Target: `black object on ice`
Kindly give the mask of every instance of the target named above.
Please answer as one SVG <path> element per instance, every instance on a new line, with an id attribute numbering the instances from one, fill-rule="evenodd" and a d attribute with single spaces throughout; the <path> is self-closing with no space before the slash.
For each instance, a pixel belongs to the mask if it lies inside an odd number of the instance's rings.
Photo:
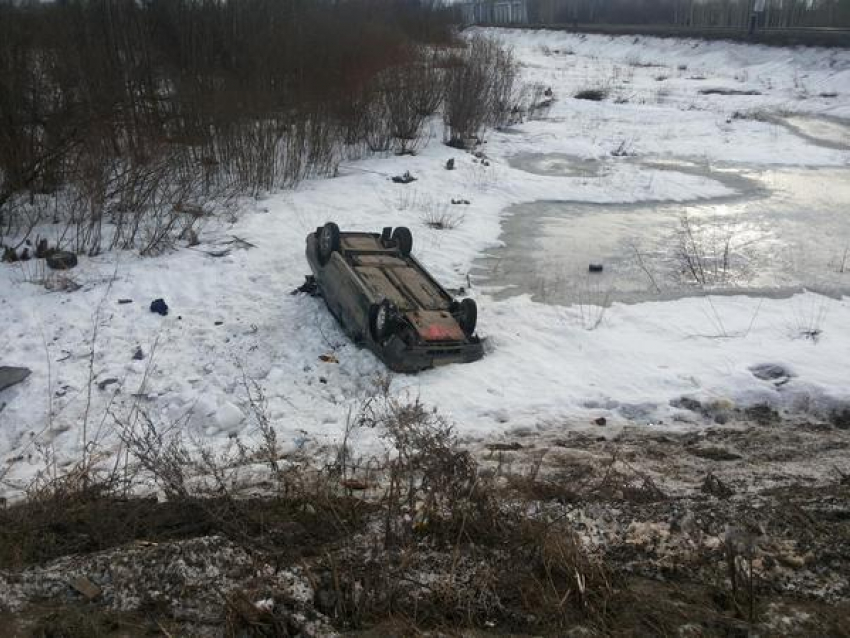
<path id="1" fill-rule="evenodd" d="M 393 176 L 392 179 L 393 183 L 407 184 L 417 180 L 411 175 L 409 171 L 406 171 L 403 175 L 399 176 Z"/>
<path id="2" fill-rule="evenodd" d="M 599 273 L 603 272 L 603 265 L 601 264 L 590 264 L 589 267 L 589 272 L 594 273 Z"/>
<path id="3" fill-rule="evenodd" d="M 29 376 L 31 372 L 28 368 L 20 367 L 0 366 L 0 391 L 6 388 L 19 383 L 25 380 Z"/>
<path id="4" fill-rule="evenodd" d="M 451 158 L 447 160 L 445 168 L 448 170 L 454 170 L 455 168 L 455 158 Z"/>
<path id="5" fill-rule="evenodd" d="M 290 293 L 294 295 L 300 293 L 310 294 L 312 296 L 319 296 L 319 292 L 317 283 L 313 275 L 307 275 L 303 284 Z"/>
<path id="6" fill-rule="evenodd" d="M 163 299 L 160 298 L 153 301 L 150 306 L 150 311 L 165 316 L 168 314 L 168 307 Z"/>

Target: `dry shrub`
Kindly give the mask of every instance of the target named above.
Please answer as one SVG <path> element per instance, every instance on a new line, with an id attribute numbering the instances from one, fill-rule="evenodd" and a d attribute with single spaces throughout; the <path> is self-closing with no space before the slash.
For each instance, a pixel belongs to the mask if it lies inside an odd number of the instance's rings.
<path id="1" fill-rule="evenodd" d="M 144 3 L 71 0 L 59 3 L 0 3 L 0 150 L 0 240 L 23 241 L 36 225 L 54 220 L 61 225 L 58 238 L 64 247 L 91 254 L 112 248 L 132 248 L 148 255 L 167 248 L 201 222 L 186 210 L 209 210 L 213 203 L 232 196 L 290 186 L 309 176 L 333 174 L 344 152 L 357 155 L 362 149 L 411 151 L 418 144 L 424 119 L 438 109 L 443 85 L 428 53 L 430 44 L 451 42 L 450 12 L 433 6 L 355 0 L 343 3 L 302 3 L 297 0 L 228 0 L 213 3 L 190 0 Z M 53 203 L 50 212 L 32 204 L 39 196 Z"/>
<path id="2" fill-rule="evenodd" d="M 502 46 L 497 40 L 477 34 L 467 43 L 466 47 L 444 61 L 445 71 L 445 99 L 443 115 L 446 131 L 447 144 L 462 148 L 479 138 L 486 126 L 500 127 L 507 124 L 518 108 L 517 86 L 518 68 L 511 51 Z"/>
<path id="3" fill-rule="evenodd" d="M 399 154 L 413 153 L 422 141 L 422 131 L 427 119 L 437 111 L 442 101 L 440 70 L 435 65 L 433 56 L 428 56 L 422 51 L 416 51 L 411 54 L 411 59 L 405 63 L 390 67 L 379 76 L 377 82 L 382 103 L 378 107 L 378 112 L 383 107 L 388 126 L 388 130 Z"/>
<path id="4" fill-rule="evenodd" d="M 543 613 L 542 624 L 566 628 L 578 620 L 589 619 L 603 625 L 605 608 L 614 591 L 611 581 L 611 575 L 600 560 L 590 557 L 573 530 L 563 524 L 550 527 L 538 526 L 525 537 L 532 549 L 518 585 L 527 612 L 537 614 Z"/>
<path id="5" fill-rule="evenodd" d="M 454 213 L 449 211 L 447 205 L 439 208 L 426 210 L 423 215 L 422 220 L 425 225 L 434 230 L 451 230 L 460 226 L 465 219 L 465 215 L 461 213 Z"/>
<path id="6" fill-rule="evenodd" d="M 426 195 L 420 198 L 416 205 L 421 211 L 421 220 L 427 226 L 435 230 L 452 230 L 459 227 L 465 221 L 465 215 L 462 211 L 452 210 L 451 206 L 456 205 L 453 199 L 451 205 L 446 202 L 441 202 L 437 199 Z"/>
<path id="7" fill-rule="evenodd" d="M 746 273 L 747 259 L 743 249 L 744 244 L 737 235 L 739 231 L 733 220 L 716 215 L 707 219 L 694 218 L 685 212 L 679 217 L 679 228 L 676 234 L 675 258 L 677 259 L 682 276 L 687 282 L 702 286 L 727 284 Z"/>
<path id="8" fill-rule="evenodd" d="M 274 599 L 261 598 L 266 604 L 256 602 L 261 595 L 250 596 L 244 591 L 236 590 L 227 597 L 224 624 L 224 638 L 285 638 L 305 635 L 303 624 L 298 622 L 287 611 L 285 606 L 277 603 Z"/>

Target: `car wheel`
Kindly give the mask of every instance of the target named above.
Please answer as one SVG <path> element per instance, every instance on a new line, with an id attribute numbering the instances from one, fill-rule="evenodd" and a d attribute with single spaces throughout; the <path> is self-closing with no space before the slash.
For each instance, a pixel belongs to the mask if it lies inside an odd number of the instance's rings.
<path id="1" fill-rule="evenodd" d="M 413 241 L 412 239 L 412 235 L 409 229 L 405 227 L 396 227 L 392 234 L 392 238 L 396 243 L 401 254 L 405 257 L 411 255 Z"/>
<path id="2" fill-rule="evenodd" d="M 384 300 L 381 303 L 372 305 L 370 309 L 370 329 L 373 340 L 380 343 L 384 341 L 392 334 L 394 327 L 394 308 L 391 302 Z"/>
<path id="3" fill-rule="evenodd" d="M 461 328 L 466 335 L 470 336 L 474 333 L 477 323 L 477 305 L 475 301 L 471 299 L 463 299 L 459 304 L 457 320 Z"/>
<path id="4" fill-rule="evenodd" d="M 326 264 L 330 259 L 333 253 L 340 251 L 340 230 L 336 223 L 330 222 L 325 224 L 318 238 L 318 252 L 319 260 L 322 265 Z"/>

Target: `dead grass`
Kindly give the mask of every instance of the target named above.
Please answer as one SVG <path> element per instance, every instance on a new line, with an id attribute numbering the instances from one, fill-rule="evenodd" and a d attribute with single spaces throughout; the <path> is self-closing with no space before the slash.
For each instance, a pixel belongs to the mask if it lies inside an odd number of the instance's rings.
<path id="1" fill-rule="evenodd" d="M 785 538 L 795 528 L 808 551 L 826 560 L 830 551 L 848 542 L 850 531 L 841 506 L 848 489 L 840 472 L 833 487 L 808 492 L 791 489 L 772 493 L 770 505 L 757 510 L 767 534 L 761 547 L 738 551 L 728 563 L 730 541 L 712 545 L 700 541 L 754 514 L 743 493 L 694 486 L 693 497 L 670 494 L 657 475 L 636 461 L 639 453 L 668 465 L 671 452 L 689 465 L 723 462 L 682 453 L 693 442 L 683 434 L 680 441 L 661 435 L 629 449 L 592 435 L 577 435 L 547 448 L 506 444 L 490 446 L 489 457 L 480 459 L 458 445 L 451 422 L 418 400 L 392 396 L 387 386 L 351 414 L 347 437 L 362 429 L 378 431 L 388 451 L 384 458 L 358 459 L 343 442 L 332 465 L 293 465 L 278 451 L 274 423 L 265 420 L 261 388 L 252 385 L 252 399 L 264 443 L 247 456 L 266 463 L 270 475 L 261 497 L 240 493 L 221 457 L 200 462 L 198 450 L 185 448 L 189 464 L 219 474 L 204 488 L 203 482 L 187 481 L 164 502 L 121 496 L 116 484 L 81 475 L 48 485 L 0 513 L 0 567 L 9 572 L 71 554 L 84 562 L 90 553 L 143 540 L 152 544 L 217 535 L 250 554 L 252 569 L 240 586 L 221 593 L 220 615 L 208 625 L 227 636 L 259 637 L 304 634 L 307 619 L 292 614 L 303 606 L 272 586 L 267 574 L 296 569 L 310 585 L 315 617 L 350 635 L 459 635 L 464 631 L 561 636 L 576 632 L 588 635 L 730 635 L 752 628 L 768 631 L 771 605 L 795 606 L 794 598 L 763 575 L 765 555 L 792 565 L 796 550 Z M 89 604 L 97 613 L 81 616 L 76 602 L 48 610 L 32 606 L 42 636 L 136 636 L 135 616 L 114 616 L 106 600 Z M 191 625 L 172 625 L 174 610 L 160 601 L 160 607 L 147 609 L 140 627 L 181 635 L 196 635 Z M 807 602 L 818 619 L 805 626 L 810 634 L 839 628 L 839 605 Z M 606 543 L 587 542 L 601 520 L 610 537 Z M 137 471 L 162 472 L 151 459 Z M 150 552 L 152 560 L 175 552 Z"/>
<path id="2" fill-rule="evenodd" d="M 462 213 L 457 213 L 448 209 L 448 205 L 440 205 L 442 206 L 424 209 L 422 217 L 422 222 L 431 229 L 438 230 L 452 230 L 457 228 L 463 224 L 466 216 Z"/>
<path id="3" fill-rule="evenodd" d="M 96 608 L 86 605 L 56 605 L 54 606 L 38 606 L 23 614 L 16 614 L 6 617 L 0 616 L 0 625 L 6 638 L 118 638 L 136 638 L 170 635 L 166 628 L 172 624 L 167 621 L 154 621 L 140 614 L 118 612 Z"/>

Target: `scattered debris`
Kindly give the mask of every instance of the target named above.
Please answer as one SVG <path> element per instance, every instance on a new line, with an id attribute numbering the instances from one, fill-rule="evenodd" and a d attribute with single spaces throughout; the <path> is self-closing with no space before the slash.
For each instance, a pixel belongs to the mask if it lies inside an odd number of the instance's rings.
<path id="1" fill-rule="evenodd" d="M 409 171 L 405 171 L 404 175 L 398 176 L 394 176 L 391 178 L 394 183 L 407 184 L 415 181 L 418 179 L 411 175 Z"/>
<path id="2" fill-rule="evenodd" d="M 747 90 L 723 88 L 706 88 L 699 91 L 700 95 L 712 95 L 735 96 L 754 96 L 761 95 L 761 92 L 756 90 Z"/>
<path id="3" fill-rule="evenodd" d="M 749 368 L 750 372 L 757 378 L 761 380 L 778 382 L 777 385 L 781 385 L 788 382 L 788 380 L 795 375 L 779 364 L 766 363 L 754 365 Z"/>
<path id="4" fill-rule="evenodd" d="M 510 443 L 495 443 L 489 444 L 485 447 L 491 451 L 516 451 L 524 448 L 523 446 L 517 442 L 512 442 Z"/>
<path id="5" fill-rule="evenodd" d="M 718 447 L 705 447 L 703 448 L 693 447 L 686 448 L 690 453 L 701 458 L 717 461 L 726 461 L 741 460 L 741 456 L 724 448 Z"/>
<path id="6" fill-rule="evenodd" d="M 0 391 L 6 388 L 22 382 L 31 374 L 31 370 L 24 367 L 4 366 L 0 366 Z"/>
<path id="7" fill-rule="evenodd" d="M 604 100 L 607 98 L 608 94 L 607 90 L 600 88 L 595 88 L 591 89 L 586 89 L 578 91 L 573 97 L 580 100 L 595 101 L 599 102 Z"/>
<path id="8" fill-rule="evenodd" d="M 218 243 L 217 246 L 223 246 L 226 248 L 220 248 L 212 250 L 201 250 L 210 257 L 217 258 L 224 257 L 230 255 L 233 250 L 248 250 L 256 247 L 256 245 L 242 238 L 235 235 L 230 235 L 230 239 Z"/>
<path id="9" fill-rule="evenodd" d="M 91 601 L 99 597 L 102 592 L 101 588 L 95 584 L 85 576 L 79 576 L 71 582 L 71 587 L 84 596 L 87 600 Z"/>
<path id="10" fill-rule="evenodd" d="M 36 244 L 35 257 L 39 259 L 45 258 L 49 256 L 56 249 L 51 249 L 46 238 L 36 240 Z"/>
<path id="11" fill-rule="evenodd" d="M 319 289 L 314 275 L 307 275 L 303 284 L 295 289 L 290 293 L 293 295 L 303 293 L 313 296 L 319 296 Z"/>
<path id="12" fill-rule="evenodd" d="M 47 266 L 55 270 L 67 270 L 77 266 L 78 262 L 76 254 L 68 251 L 54 251 L 46 257 Z"/>
<path id="13" fill-rule="evenodd" d="M 451 199 L 451 204 L 456 205 L 470 205 L 471 201 L 464 199 L 453 199 L 455 198 Z"/>
<path id="14" fill-rule="evenodd" d="M 361 491 L 370 489 L 371 485 L 365 481 L 357 479 L 345 479 L 340 481 L 340 485 L 345 488 L 350 490 L 354 490 Z"/>
<path id="15" fill-rule="evenodd" d="M 760 425 L 769 425 L 772 423 L 778 422 L 780 419 L 778 412 L 766 404 L 759 404 L 748 407 L 744 411 L 745 416 Z"/>
<path id="16" fill-rule="evenodd" d="M 670 405 L 673 407 L 694 412 L 703 413 L 703 407 L 700 401 L 692 398 L 683 396 L 670 401 Z"/>
<path id="17" fill-rule="evenodd" d="M 723 499 L 733 495 L 735 492 L 711 472 L 705 478 L 701 486 L 701 491 L 707 494 Z"/>
<path id="18" fill-rule="evenodd" d="M 44 284 L 46 290 L 53 292 L 74 292 L 82 288 L 82 286 L 74 280 L 66 276 L 57 276 L 45 279 Z"/>
<path id="19" fill-rule="evenodd" d="M 830 422 L 837 428 L 843 430 L 850 430 L 850 407 L 843 407 L 845 408 L 833 410 L 830 416 Z"/>
<path id="20" fill-rule="evenodd" d="M 151 303 L 150 307 L 150 311 L 164 316 L 168 315 L 169 309 L 167 304 L 162 298 L 158 298 Z"/>
<path id="21" fill-rule="evenodd" d="M 187 246 L 192 247 L 199 245 L 200 243 L 198 236 L 194 229 L 189 228 L 187 232 L 185 232 L 183 237 L 187 242 Z"/>
<path id="22" fill-rule="evenodd" d="M 98 382 L 98 388 L 102 391 L 106 390 L 108 386 L 119 383 L 119 379 L 115 378 L 107 378 L 102 381 Z"/>
<path id="23" fill-rule="evenodd" d="M 611 151 L 611 155 L 614 157 L 629 157 L 635 155 L 630 149 L 629 143 L 624 140 L 620 142 L 617 148 Z"/>
<path id="24" fill-rule="evenodd" d="M 235 249 L 248 250 L 256 247 L 256 245 L 242 238 L 235 235 L 231 235 L 231 239 L 221 243 L 224 245 L 231 245 Z"/>
<path id="25" fill-rule="evenodd" d="M 319 356 L 320 360 L 327 363 L 339 363 L 338 359 L 332 354 L 323 354 Z"/>

